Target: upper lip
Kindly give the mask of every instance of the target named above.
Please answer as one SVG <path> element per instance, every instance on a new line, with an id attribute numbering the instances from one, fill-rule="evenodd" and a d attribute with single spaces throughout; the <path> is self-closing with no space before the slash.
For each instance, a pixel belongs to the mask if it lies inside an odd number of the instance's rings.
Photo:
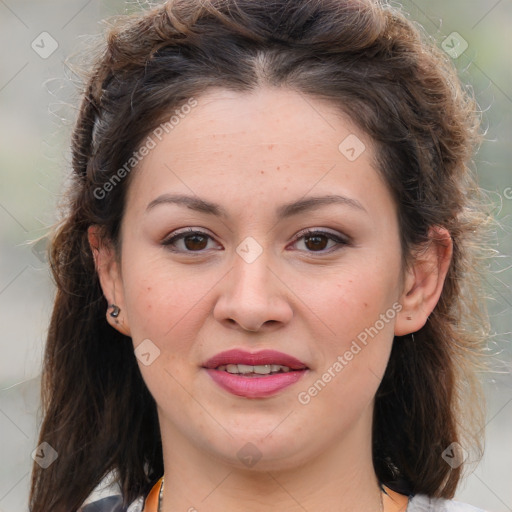
<path id="1" fill-rule="evenodd" d="M 254 353 L 239 349 L 231 349 L 217 354 L 206 361 L 203 365 L 204 368 L 214 369 L 222 365 L 233 364 L 242 364 L 255 366 L 258 365 L 270 365 L 270 364 L 286 366 L 294 370 L 306 369 L 308 367 L 302 362 L 293 356 L 273 350 L 263 350 Z"/>

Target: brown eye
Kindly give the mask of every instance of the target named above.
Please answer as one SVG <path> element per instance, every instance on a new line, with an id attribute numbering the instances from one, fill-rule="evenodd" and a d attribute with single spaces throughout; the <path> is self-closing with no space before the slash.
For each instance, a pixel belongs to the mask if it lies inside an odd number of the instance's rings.
<path id="1" fill-rule="evenodd" d="M 208 248 L 208 241 L 213 239 L 211 236 L 205 233 L 188 229 L 187 231 L 174 235 L 161 242 L 162 246 L 168 247 L 170 251 L 177 252 L 187 253 L 202 252 Z"/>
<path id="2" fill-rule="evenodd" d="M 196 234 L 194 235 L 190 235 L 183 238 L 185 246 L 188 250 L 192 250 L 192 251 L 204 249 L 207 244 L 207 237 L 200 235 Z"/>
<path id="3" fill-rule="evenodd" d="M 308 236 L 304 238 L 306 247 L 311 250 L 324 250 L 328 243 L 328 238 L 323 235 L 315 235 L 313 236 Z"/>
<path id="4" fill-rule="evenodd" d="M 333 233 L 321 231 L 310 230 L 301 231 L 296 237 L 295 244 L 303 243 L 305 249 L 299 248 L 311 253 L 329 253 L 349 244 L 349 240 Z"/>

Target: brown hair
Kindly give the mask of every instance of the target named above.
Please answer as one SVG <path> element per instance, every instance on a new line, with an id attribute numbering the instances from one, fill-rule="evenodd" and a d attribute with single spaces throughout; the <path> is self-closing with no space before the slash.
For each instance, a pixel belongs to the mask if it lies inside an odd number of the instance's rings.
<path id="1" fill-rule="evenodd" d="M 76 510 L 108 471 L 116 468 L 126 504 L 147 491 L 163 472 L 162 449 L 155 402 L 142 380 L 130 340 L 109 326 L 105 319 L 106 302 L 101 291 L 86 233 L 90 224 L 100 225 L 106 238 L 117 244 L 129 176 L 122 180 L 102 199 L 97 196 L 149 134 L 177 107 L 215 86 L 245 92 L 260 86 L 286 87 L 313 97 L 325 99 L 348 116 L 375 141 L 379 170 L 396 199 L 405 265 L 417 249 L 430 242 L 429 227 L 442 226 L 449 230 L 454 244 L 453 257 L 440 300 L 424 327 L 414 334 L 414 342 L 396 336 L 387 370 L 375 398 L 373 441 L 374 468 L 380 481 L 402 492 L 451 498 L 460 479 L 462 467 L 452 469 L 442 458 L 442 452 L 455 441 L 467 448 L 480 446 L 474 434 L 481 425 L 483 411 L 475 372 L 485 337 L 486 315 L 479 283 L 479 234 L 484 224 L 479 192 L 467 165 L 479 141 L 477 108 L 471 96 L 463 89 L 448 58 L 400 11 L 370 0 L 174 0 L 141 14 L 119 19 L 110 30 L 103 50 L 91 70 L 73 135 L 73 183 L 68 194 L 67 213 L 53 236 L 50 259 L 57 290 L 45 353 L 43 379 L 44 420 L 39 437 L 59 453 L 58 459 L 45 470 L 34 463 L 30 503 L 32 512 Z M 465 417 L 475 430 L 462 428 Z"/>

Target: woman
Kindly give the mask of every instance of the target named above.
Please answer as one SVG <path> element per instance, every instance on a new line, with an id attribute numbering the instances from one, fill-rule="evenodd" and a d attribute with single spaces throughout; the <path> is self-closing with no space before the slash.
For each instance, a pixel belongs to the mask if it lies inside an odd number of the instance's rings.
<path id="1" fill-rule="evenodd" d="M 34 465 L 31 499 L 32 512 L 81 510 L 178 511 L 363 511 L 478 510 L 452 501 L 470 451 L 478 454 L 483 412 L 475 373 L 485 335 L 485 320 L 476 266 L 483 221 L 478 191 L 467 165 L 479 139 L 475 104 L 461 86 L 449 61 L 397 10 L 369 0 L 175 0 L 114 25 L 90 75 L 73 138 L 73 177 L 67 212 L 52 241 L 51 261 L 58 289 L 46 349 L 44 376 L 44 419 L 40 436 L 59 456 L 46 468 Z"/>

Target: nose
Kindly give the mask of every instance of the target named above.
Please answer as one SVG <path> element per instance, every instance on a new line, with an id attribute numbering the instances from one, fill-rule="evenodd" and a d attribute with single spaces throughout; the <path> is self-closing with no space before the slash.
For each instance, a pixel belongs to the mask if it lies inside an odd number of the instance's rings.
<path id="1" fill-rule="evenodd" d="M 229 328 L 238 328 L 248 331 L 256 332 L 277 329 L 288 323 L 293 316 L 293 310 L 290 303 L 290 291 L 285 282 L 279 274 L 278 266 L 271 264 L 265 256 L 265 250 L 256 260 L 249 263 L 237 255 L 234 259 L 234 266 L 223 282 L 220 293 L 213 312 L 214 318 Z"/>

